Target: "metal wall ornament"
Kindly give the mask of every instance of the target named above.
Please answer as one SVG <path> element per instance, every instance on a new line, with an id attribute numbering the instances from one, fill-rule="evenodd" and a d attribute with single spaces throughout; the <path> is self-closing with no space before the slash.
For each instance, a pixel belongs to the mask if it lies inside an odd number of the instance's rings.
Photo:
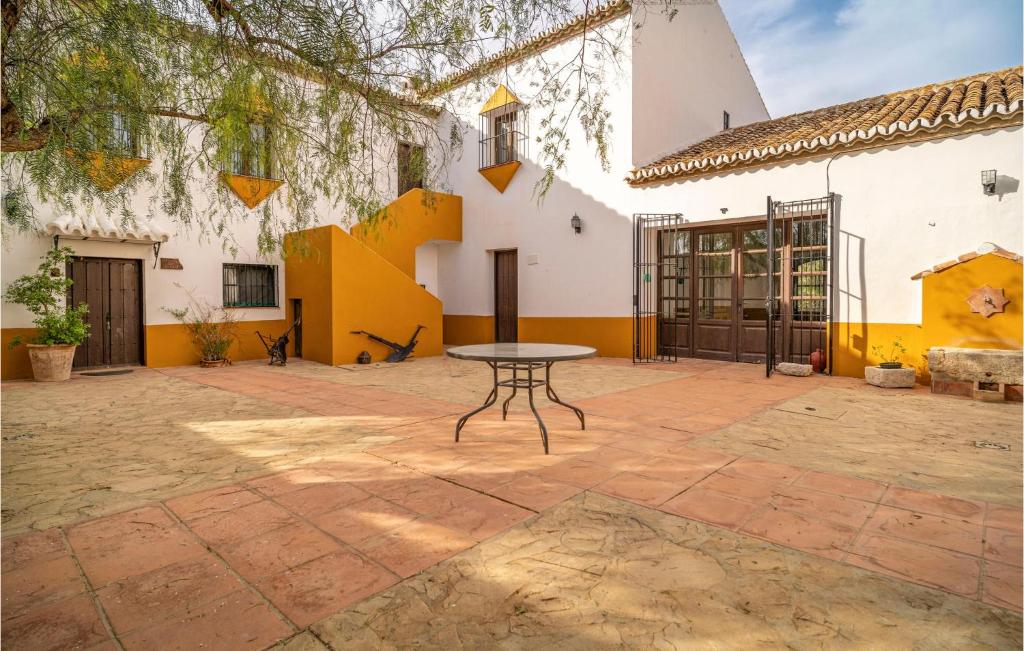
<path id="1" fill-rule="evenodd" d="M 1005 296 L 1004 289 L 1000 288 L 993 288 L 988 285 L 984 285 L 971 292 L 966 301 L 971 308 L 972 313 L 977 313 L 986 318 L 998 313 L 1004 313 L 1006 305 L 1010 302 Z"/>

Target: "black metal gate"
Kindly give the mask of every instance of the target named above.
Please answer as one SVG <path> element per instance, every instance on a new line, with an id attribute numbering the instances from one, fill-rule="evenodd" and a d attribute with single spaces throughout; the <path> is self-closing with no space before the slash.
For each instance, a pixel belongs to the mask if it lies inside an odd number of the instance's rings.
<path id="1" fill-rule="evenodd" d="M 633 250 L 634 284 L 633 362 L 674 362 L 677 358 L 677 349 L 682 343 L 679 339 L 685 335 L 685 328 L 676 323 L 677 316 L 688 312 L 689 293 L 688 289 L 689 233 L 683 229 L 684 221 L 681 214 L 634 214 Z"/>
<path id="2" fill-rule="evenodd" d="M 831 374 L 832 368 L 831 336 L 833 313 L 833 265 L 836 199 L 833 193 L 825 197 L 800 201 L 776 202 L 769 196 L 767 200 L 767 248 L 773 254 L 768 256 L 768 273 L 773 295 L 766 298 L 766 376 L 770 376 L 779 362 L 811 363 L 814 352 L 824 357 L 824 371 Z"/>

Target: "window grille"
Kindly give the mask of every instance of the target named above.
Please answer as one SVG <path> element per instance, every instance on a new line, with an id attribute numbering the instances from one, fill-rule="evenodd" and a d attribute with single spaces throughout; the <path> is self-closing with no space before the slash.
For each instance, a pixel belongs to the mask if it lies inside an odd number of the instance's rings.
<path id="1" fill-rule="evenodd" d="M 243 138 L 232 147 L 230 154 L 227 171 L 233 174 L 262 178 L 275 178 L 272 151 L 272 140 L 270 130 L 263 124 L 249 124 L 249 139 Z"/>
<path id="2" fill-rule="evenodd" d="M 486 112 L 480 115 L 479 169 L 520 161 L 526 159 L 528 138 L 527 129 L 527 112 L 525 106 L 517 102 L 513 102 Z"/>
<path id="3" fill-rule="evenodd" d="M 277 267 L 273 265 L 243 264 L 223 264 L 223 301 L 224 307 L 277 307 Z"/>

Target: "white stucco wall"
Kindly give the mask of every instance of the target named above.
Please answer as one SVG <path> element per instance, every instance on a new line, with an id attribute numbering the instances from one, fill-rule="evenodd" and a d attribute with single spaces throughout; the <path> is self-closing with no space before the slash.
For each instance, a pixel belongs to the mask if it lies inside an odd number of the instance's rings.
<path id="1" fill-rule="evenodd" d="M 717 2 L 637 3 L 633 11 L 632 82 L 633 87 L 632 162 L 636 165 L 645 164 L 723 130 L 723 111 L 728 111 L 732 128 L 769 118 L 768 113 L 725 16 Z"/>

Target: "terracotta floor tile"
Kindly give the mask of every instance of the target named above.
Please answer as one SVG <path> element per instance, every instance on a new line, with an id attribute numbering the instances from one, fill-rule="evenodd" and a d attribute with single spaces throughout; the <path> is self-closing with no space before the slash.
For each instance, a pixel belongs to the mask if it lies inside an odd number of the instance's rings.
<path id="1" fill-rule="evenodd" d="M 687 487 L 676 483 L 628 472 L 623 472 L 597 485 L 593 490 L 597 492 L 627 500 L 633 502 L 650 506 L 656 506 L 663 503 L 678 494 Z"/>
<path id="2" fill-rule="evenodd" d="M 788 483 L 802 474 L 804 470 L 794 466 L 750 458 L 741 458 L 721 469 L 720 473 L 742 478 L 779 483 Z"/>
<path id="3" fill-rule="evenodd" d="M 699 520 L 730 529 L 735 529 L 761 507 L 753 503 L 733 499 L 717 492 L 705 490 L 699 487 L 694 487 L 682 494 L 669 500 L 659 507 L 662 510 L 687 518 Z"/>
<path id="4" fill-rule="evenodd" d="M 211 556 L 207 555 L 198 559 L 168 566 L 149 573 L 114 582 L 97 591 L 97 595 L 117 634 L 121 635 L 175 617 L 184 612 L 194 612 L 207 603 L 245 587 L 224 566 Z"/>
<path id="5" fill-rule="evenodd" d="M 0 560 L 2 560 L 2 571 L 6 572 L 12 569 L 25 567 L 36 562 L 44 562 L 56 559 L 69 553 L 64 544 L 59 529 L 55 528 L 44 531 L 34 532 L 2 539 L 2 551 L 0 551 Z"/>
<path id="6" fill-rule="evenodd" d="M 826 520 L 859 530 L 875 507 L 874 503 L 806 489 L 795 486 L 783 485 L 775 488 L 770 502 L 778 508 Z"/>
<path id="7" fill-rule="evenodd" d="M 110 639 L 89 595 L 80 595 L 69 599 L 53 602 L 31 610 L 17 617 L 5 621 L 2 628 L 2 645 L 4 649 L 47 650 L 86 649 Z"/>
<path id="8" fill-rule="evenodd" d="M 219 550 L 223 558 L 241 575 L 252 581 L 276 574 L 309 561 L 313 559 L 341 549 L 340 545 L 321 532 L 303 523 L 283 527 L 236 544 L 224 547 Z"/>
<path id="9" fill-rule="evenodd" d="M 307 518 L 338 509 L 370 497 L 370 494 L 350 484 L 341 482 L 331 482 L 312 486 L 295 492 L 291 492 L 277 497 L 276 501 L 287 508 Z"/>
<path id="10" fill-rule="evenodd" d="M 167 506 L 186 522 L 194 520 L 214 514 L 228 511 L 262 500 L 260 496 L 240 486 L 227 486 L 211 490 L 172 499 L 166 502 Z"/>
<path id="11" fill-rule="evenodd" d="M 885 492 L 887 486 L 880 482 L 831 473 L 815 471 L 811 470 L 796 480 L 795 485 L 866 501 L 877 502 Z"/>
<path id="12" fill-rule="evenodd" d="M 100 519 L 74 527 L 68 533 L 68 538 L 82 568 L 96 589 L 113 581 L 149 572 L 158 568 L 199 557 L 206 553 L 205 548 L 160 509 L 154 507 Z"/>
<path id="13" fill-rule="evenodd" d="M 491 463 L 484 461 L 476 461 L 466 465 L 453 472 L 441 474 L 445 479 L 474 490 L 485 491 L 508 482 L 515 478 L 517 471 L 506 466 Z"/>
<path id="14" fill-rule="evenodd" d="M 262 477 L 246 482 L 245 486 L 257 490 L 265 495 L 273 497 L 305 488 L 320 483 L 335 481 L 336 477 L 328 471 L 317 467 L 299 468 L 276 474 Z"/>
<path id="15" fill-rule="evenodd" d="M 235 510 L 210 516 L 191 522 L 189 526 L 198 535 L 209 544 L 216 546 L 223 546 L 236 543 L 297 521 L 295 517 L 283 508 L 272 502 L 265 500 L 241 507 Z"/>
<path id="16" fill-rule="evenodd" d="M 585 489 L 590 488 L 615 475 L 616 471 L 605 466 L 575 458 L 570 458 L 555 465 L 539 469 L 533 472 L 536 476 L 568 484 Z"/>
<path id="17" fill-rule="evenodd" d="M 1024 585 L 1024 571 L 1019 567 L 989 561 L 985 561 L 985 575 L 983 581 L 983 591 L 982 600 L 991 604 L 1020 611 L 1024 605 L 1024 595 L 1022 595 L 1022 585 Z"/>
<path id="18" fill-rule="evenodd" d="M 248 590 L 241 590 L 219 598 L 194 611 L 178 616 L 159 624 L 136 631 L 120 638 L 126 650 L 193 651 L 199 649 L 222 649 L 236 651 L 264 649 L 276 641 L 291 634 L 295 631 L 277 616 L 260 598 Z"/>
<path id="19" fill-rule="evenodd" d="M 68 540 L 77 555 L 124 545 L 126 539 L 143 539 L 162 536 L 163 532 L 177 528 L 177 523 L 160 507 L 148 507 L 92 520 L 70 527 L 67 531 Z"/>
<path id="20" fill-rule="evenodd" d="M 820 556 L 837 560 L 841 559 L 857 533 L 856 529 L 808 517 L 804 515 L 770 507 L 761 513 L 754 516 L 742 526 L 741 531 L 796 549 Z"/>
<path id="21" fill-rule="evenodd" d="M 707 465 L 690 463 L 664 458 L 658 458 L 636 471 L 638 474 L 674 483 L 682 490 L 706 478 L 715 471 L 715 467 Z"/>
<path id="22" fill-rule="evenodd" d="M 1010 507 L 989 503 L 987 508 L 986 523 L 989 526 L 1021 532 L 1024 528 L 1022 525 L 1022 517 L 1024 517 L 1024 510 L 1020 507 Z"/>
<path id="23" fill-rule="evenodd" d="M 655 455 L 660 454 L 667 455 L 671 455 L 672 450 L 678 447 L 678 443 L 670 441 L 665 441 L 653 438 L 634 437 L 626 436 L 619 439 L 609 444 L 612 447 L 637 452 L 643 454 Z"/>
<path id="24" fill-rule="evenodd" d="M 62 555 L 49 560 L 37 562 L 3 573 L 2 578 L 2 611 L 4 620 L 17 616 L 42 603 L 65 598 L 85 592 L 86 587 L 72 558 L 68 555 Z"/>
<path id="25" fill-rule="evenodd" d="M 340 509 L 316 516 L 313 520 L 314 524 L 330 534 L 348 543 L 353 544 L 395 529 L 416 519 L 419 515 L 400 506 L 376 497 L 372 497 Z"/>
<path id="26" fill-rule="evenodd" d="M 305 627 L 349 605 L 373 595 L 400 580 L 396 575 L 373 563 L 351 552 L 341 551 L 317 559 L 260 582 L 257 587 L 278 608 L 299 627 Z"/>
<path id="27" fill-rule="evenodd" d="M 759 503 L 766 503 L 772 496 L 777 485 L 769 482 L 747 479 L 719 473 L 715 473 L 700 482 L 697 487 L 702 489 L 715 491 L 734 498 Z"/>
<path id="28" fill-rule="evenodd" d="M 968 500 L 895 486 L 891 486 L 882 499 L 882 504 L 935 515 L 953 517 L 981 524 L 984 518 L 985 506 L 983 502 Z"/>
<path id="29" fill-rule="evenodd" d="M 620 472 L 637 470 L 653 459 L 653 455 L 607 446 L 603 446 L 589 452 L 577 456 L 576 459 L 594 463 L 616 470 Z"/>
<path id="30" fill-rule="evenodd" d="M 882 533 L 895 538 L 909 540 L 975 556 L 982 556 L 982 525 L 961 520 L 921 513 L 880 505 L 867 525 L 867 530 Z"/>
<path id="31" fill-rule="evenodd" d="M 354 545 L 358 549 L 371 558 L 403 578 L 409 577 L 470 547 L 475 543 L 470 537 L 430 521 L 413 521 L 387 533 L 363 541 Z"/>
<path id="32" fill-rule="evenodd" d="M 941 588 L 956 593 L 973 597 L 977 595 L 981 561 L 966 555 L 918 543 L 865 533 L 855 544 L 846 559 L 848 563 L 905 580 Z"/>
<path id="33" fill-rule="evenodd" d="M 450 483 L 436 478 L 420 474 L 416 480 L 401 483 L 391 489 L 378 493 L 380 497 L 384 498 L 420 515 L 432 515 L 442 512 L 446 512 L 455 507 L 460 499 L 477 493 L 467 488 Z"/>
<path id="34" fill-rule="evenodd" d="M 488 492 L 493 495 L 525 508 L 540 511 L 548 508 L 578 494 L 583 490 L 579 487 L 526 473 L 523 473 L 513 480 Z"/>
<path id="35" fill-rule="evenodd" d="M 737 456 L 725 453 L 687 445 L 683 445 L 675 449 L 673 453 L 669 455 L 671 459 L 690 464 L 719 468 L 734 461 Z"/>
<path id="36" fill-rule="evenodd" d="M 985 527 L 984 557 L 988 560 L 992 560 L 1020 567 L 1022 566 L 1022 557 L 1024 557 L 1024 542 L 1022 542 L 1022 533 L 1017 531 L 998 529 L 994 527 Z"/>
<path id="37" fill-rule="evenodd" d="M 495 498 L 476 493 L 461 498 L 451 509 L 429 516 L 428 520 L 469 536 L 478 542 L 523 521 L 534 513 Z"/>

